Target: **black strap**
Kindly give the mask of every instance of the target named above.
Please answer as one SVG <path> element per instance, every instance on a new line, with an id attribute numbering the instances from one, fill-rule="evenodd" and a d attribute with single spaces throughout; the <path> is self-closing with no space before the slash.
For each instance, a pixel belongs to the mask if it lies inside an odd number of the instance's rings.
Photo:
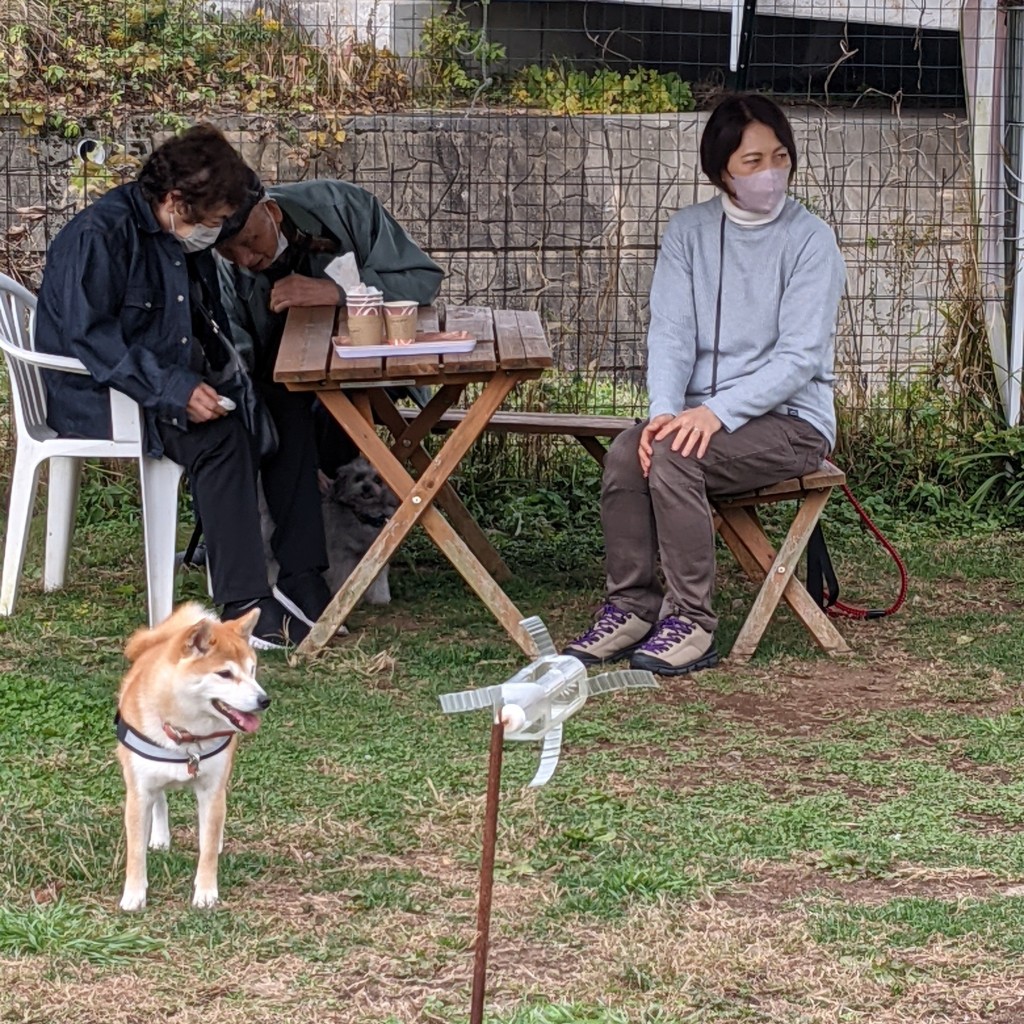
<path id="1" fill-rule="evenodd" d="M 710 393 L 713 397 L 717 392 L 717 383 L 720 341 L 721 316 L 723 289 L 724 261 L 724 248 L 726 224 L 726 216 L 723 211 L 720 228 L 719 265 L 718 290 L 717 290 L 713 352 L 712 380 Z"/>
<path id="2" fill-rule="evenodd" d="M 807 559 L 807 577 L 806 588 L 817 606 L 826 609 L 834 605 L 839 599 L 840 588 L 820 522 L 815 525 L 806 547 Z"/>
<path id="3" fill-rule="evenodd" d="M 197 547 L 203 535 L 202 521 L 196 514 L 196 522 L 191 536 L 184 553 L 182 561 L 182 566 L 193 566 L 199 564 L 194 562 Z"/>

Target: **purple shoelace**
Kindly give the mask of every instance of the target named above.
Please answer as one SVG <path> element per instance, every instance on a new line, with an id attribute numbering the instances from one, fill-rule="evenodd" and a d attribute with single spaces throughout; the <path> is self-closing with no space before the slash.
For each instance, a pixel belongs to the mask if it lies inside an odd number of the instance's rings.
<path id="1" fill-rule="evenodd" d="M 601 608 L 598 618 L 591 629 L 581 636 L 575 643 L 580 646 L 597 643 L 627 623 L 628 614 L 609 602 Z"/>
<path id="2" fill-rule="evenodd" d="M 673 646 L 692 634 L 695 628 L 693 623 L 677 617 L 669 616 L 659 622 L 655 632 L 641 647 L 644 652 L 659 654 L 665 653 Z"/>

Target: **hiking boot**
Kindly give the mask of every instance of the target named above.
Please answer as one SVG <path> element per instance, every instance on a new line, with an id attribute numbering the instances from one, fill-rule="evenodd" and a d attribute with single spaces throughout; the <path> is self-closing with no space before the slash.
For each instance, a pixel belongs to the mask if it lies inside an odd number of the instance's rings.
<path id="1" fill-rule="evenodd" d="M 221 617 L 224 622 L 239 618 L 255 607 L 260 608 L 260 615 L 250 639 L 251 646 L 258 650 L 278 650 L 299 645 L 309 632 L 309 627 L 287 611 L 274 597 L 225 604 Z"/>
<path id="2" fill-rule="evenodd" d="M 272 594 L 285 609 L 310 627 L 318 620 L 333 596 L 319 572 L 307 572 L 301 574 L 279 579 L 272 589 Z"/>
<path id="3" fill-rule="evenodd" d="M 647 640 L 638 646 L 630 658 L 630 668 L 647 670 L 660 675 L 669 676 L 682 675 L 698 670 L 712 667 L 718 663 L 719 657 L 714 645 L 714 635 L 686 618 L 669 615 L 658 623 Z"/>
<path id="4" fill-rule="evenodd" d="M 631 612 L 623 611 L 613 604 L 607 602 L 601 609 L 592 627 L 565 647 L 562 653 L 576 658 L 585 665 L 597 665 L 622 659 L 630 655 L 651 632 L 652 625 Z"/>

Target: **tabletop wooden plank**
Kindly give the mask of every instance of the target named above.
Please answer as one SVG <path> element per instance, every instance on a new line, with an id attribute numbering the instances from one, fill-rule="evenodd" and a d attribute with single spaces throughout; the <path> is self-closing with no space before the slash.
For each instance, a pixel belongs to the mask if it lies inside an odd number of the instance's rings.
<path id="1" fill-rule="evenodd" d="M 325 379 L 333 348 L 331 340 L 337 308 L 328 306 L 293 308 L 288 315 L 274 372 L 274 379 L 280 382 L 311 382 Z"/>
<path id="2" fill-rule="evenodd" d="M 527 366 L 548 367 L 552 365 L 552 353 L 539 314 L 535 311 L 517 311 L 516 315 L 520 334 L 523 342 Z"/>
<path id="3" fill-rule="evenodd" d="M 378 357 L 366 357 L 354 359 L 344 359 L 338 356 L 332 344 L 330 362 L 328 368 L 328 379 L 341 382 L 352 379 L 361 381 L 379 379 L 383 376 L 382 360 Z M 348 328 L 346 310 L 340 309 L 338 313 L 338 323 L 337 334 L 347 334 Z"/>
<path id="4" fill-rule="evenodd" d="M 381 383 L 387 380 L 415 378 L 421 384 L 484 381 L 500 366 L 507 369 L 530 370 L 529 377 L 538 376 L 550 363 L 550 355 L 539 316 L 529 311 L 495 311 L 483 306 L 453 306 L 446 309 L 445 330 L 467 330 L 479 339 L 472 352 L 435 357 L 404 356 L 339 359 L 329 338 L 347 332 L 347 317 L 343 308 L 337 311 L 337 326 L 332 323 L 335 313 L 331 307 L 295 308 L 290 312 L 282 345 L 282 354 L 275 369 L 275 378 L 301 390 L 314 389 L 326 379 L 337 384 Z M 418 327 L 422 330 L 436 329 L 440 318 L 435 307 L 420 307 Z"/>
<path id="5" fill-rule="evenodd" d="M 506 369 L 516 369 L 528 367 L 525 347 L 519 326 L 517 310 L 496 310 L 493 311 L 499 364 Z"/>
<path id="6" fill-rule="evenodd" d="M 480 320 L 492 323 L 492 307 L 468 305 L 455 305 L 446 307 L 446 330 L 469 330 L 466 321 L 476 324 Z M 493 338 L 493 329 L 488 336 Z"/>
<path id="7" fill-rule="evenodd" d="M 497 368 L 494 340 L 494 327 L 492 311 L 488 307 L 458 306 L 447 308 L 446 330 L 464 330 L 479 340 L 471 352 L 445 355 L 443 362 L 445 372 L 455 374 L 466 372 L 491 372 Z"/>

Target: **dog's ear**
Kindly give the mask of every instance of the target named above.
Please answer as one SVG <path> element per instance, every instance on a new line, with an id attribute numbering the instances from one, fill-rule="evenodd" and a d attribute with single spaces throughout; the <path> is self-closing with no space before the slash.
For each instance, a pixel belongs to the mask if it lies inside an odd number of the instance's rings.
<path id="1" fill-rule="evenodd" d="M 253 631 L 260 616 L 260 607 L 255 607 L 243 616 L 233 621 L 233 625 L 236 631 L 241 638 L 248 641 Z"/>
<path id="2" fill-rule="evenodd" d="M 214 643 L 213 634 L 213 620 L 203 617 L 192 626 L 186 636 L 184 646 L 184 652 L 186 656 L 200 656 L 208 653 Z"/>
<path id="3" fill-rule="evenodd" d="M 335 481 L 322 470 L 318 469 L 317 474 L 318 484 L 319 490 L 322 496 L 329 496 L 332 490 Z"/>
<path id="4" fill-rule="evenodd" d="M 343 466 L 339 471 L 335 479 L 331 483 L 327 496 L 334 502 L 338 504 L 346 504 L 349 495 L 350 485 L 350 474 L 346 473 Z"/>

